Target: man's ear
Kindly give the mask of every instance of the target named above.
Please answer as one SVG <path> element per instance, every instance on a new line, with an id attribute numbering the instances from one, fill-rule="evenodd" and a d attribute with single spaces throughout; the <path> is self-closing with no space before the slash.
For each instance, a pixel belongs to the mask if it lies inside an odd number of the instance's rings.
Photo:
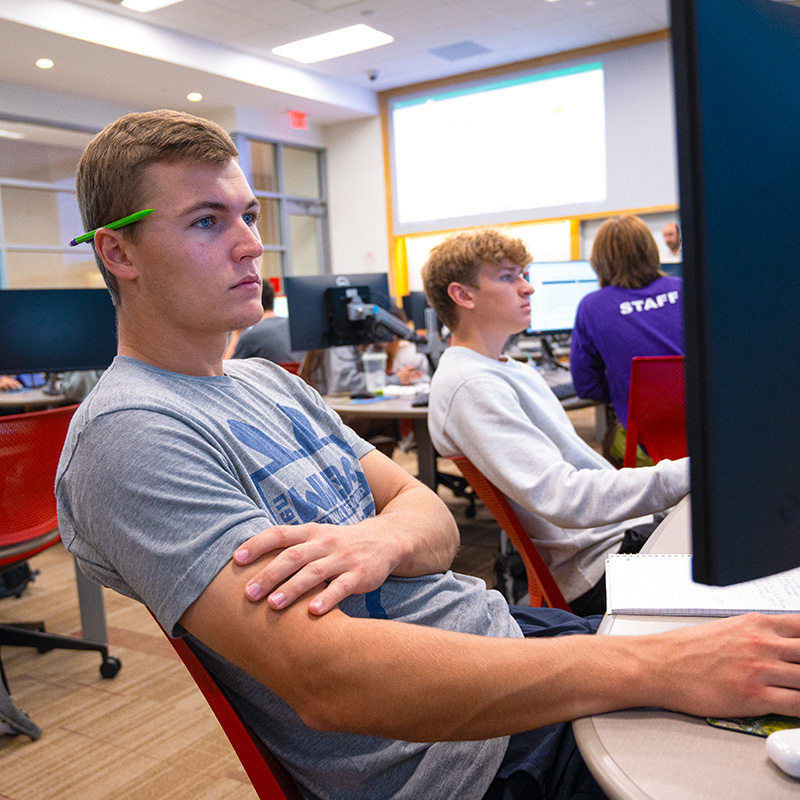
<path id="1" fill-rule="evenodd" d="M 448 295 L 455 304 L 461 307 L 471 309 L 475 307 L 475 300 L 474 298 L 475 288 L 468 285 L 456 282 L 453 282 L 448 285 L 447 290 Z"/>
<path id="2" fill-rule="evenodd" d="M 138 273 L 130 254 L 130 242 L 125 239 L 121 231 L 105 228 L 101 228 L 95 233 L 94 240 L 95 249 L 108 271 L 121 279 L 131 279 L 137 277 Z"/>

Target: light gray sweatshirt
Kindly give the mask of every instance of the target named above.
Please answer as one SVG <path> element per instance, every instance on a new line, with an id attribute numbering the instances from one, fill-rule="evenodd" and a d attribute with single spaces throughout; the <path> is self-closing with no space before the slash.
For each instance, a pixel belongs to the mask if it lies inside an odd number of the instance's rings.
<path id="1" fill-rule="evenodd" d="M 650 514 L 668 509 L 689 492 L 689 459 L 659 462 L 655 467 L 617 470 L 579 437 L 555 394 L 531 365 L 509 359 L 495 360 L 464 347 L 449 347 L 442 356 L 431 383 L 428 423 L 433 442 L 440 455 L 466 455 L 507 497 L 550 569 L 567 601 L 574 600 L 596 584 L 603 574 L 606 555 L 618 550 L 625 529 L 651 520 Z"/>

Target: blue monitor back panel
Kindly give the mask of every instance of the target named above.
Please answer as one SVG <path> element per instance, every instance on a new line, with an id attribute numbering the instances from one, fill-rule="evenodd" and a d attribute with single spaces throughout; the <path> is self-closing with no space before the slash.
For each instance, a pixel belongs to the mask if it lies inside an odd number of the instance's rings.
<path id="1" fill-rule="evenodd" d="M 88 369 L 101 369 L 109 366 L 117 351 L 116 313 L 108 291 L 104 289 L 0 289 L 0 374 L 35 372 L 57 372 Z"/>
<path id="2" fill-rule="evenodd" d="M 688 439 L 691 458 L 692 516 L 695 579 L 726 585 L 785 570 L 800 564 L 800 370 L 797 359 L 800 339 L 800 267 L 797 229 L 800 216 L 800 89 L 800 8 L 766 0 L 672 0 L 672 20 L 679 155 L 681 216 L 684 239 Z"/>

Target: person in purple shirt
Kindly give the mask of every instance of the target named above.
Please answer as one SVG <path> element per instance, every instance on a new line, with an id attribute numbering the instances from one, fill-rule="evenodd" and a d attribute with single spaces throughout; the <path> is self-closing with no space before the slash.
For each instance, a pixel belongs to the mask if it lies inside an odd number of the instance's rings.
<path id="1" fill-rule="evenodd" d="M 682 299 L 682 279 L 666 275 L 661 271 L 658 247 L 647 225 L 637 216 L 623 216 L 605 221 L 595 237 L 590 259 L 601 288 L 583 298 L 578 308 L 571 342 L 570 367 L 576 393 L 579 397 L 612 403 L 620 424 L 610 445 L 611 460 L 621 462 L 624 453 L 632 357 L 640 356 L 683 355 L 684 349 Z M 640 463 L 653 463 L 640 449 Z"/>

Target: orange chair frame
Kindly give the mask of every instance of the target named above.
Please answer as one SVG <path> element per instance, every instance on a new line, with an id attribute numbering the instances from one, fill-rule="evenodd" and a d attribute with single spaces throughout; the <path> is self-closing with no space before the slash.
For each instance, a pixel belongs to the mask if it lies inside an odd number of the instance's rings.
<path id="1" fill-rule="evenodd" d="M 243 718 L 230 700 L 225 691 L 206 668 L 186 640 L 169 636 L 156 620 L 168 640 L 199 688 L 235 751 L 260 800 L 304 800 L 295 781 Z"/>
<path id="2" fill-rule="evenodd" d="M 450 460 L 454 463 L 472 487 L 478 497 L 493 516 L 520 554 L 524 563 L 528 581 L 530 605 L 534 607 L 549 606 L 567 611 L 571 610 L 542 557 L 503 493 L 465 456 L 449 456 Z"/>

